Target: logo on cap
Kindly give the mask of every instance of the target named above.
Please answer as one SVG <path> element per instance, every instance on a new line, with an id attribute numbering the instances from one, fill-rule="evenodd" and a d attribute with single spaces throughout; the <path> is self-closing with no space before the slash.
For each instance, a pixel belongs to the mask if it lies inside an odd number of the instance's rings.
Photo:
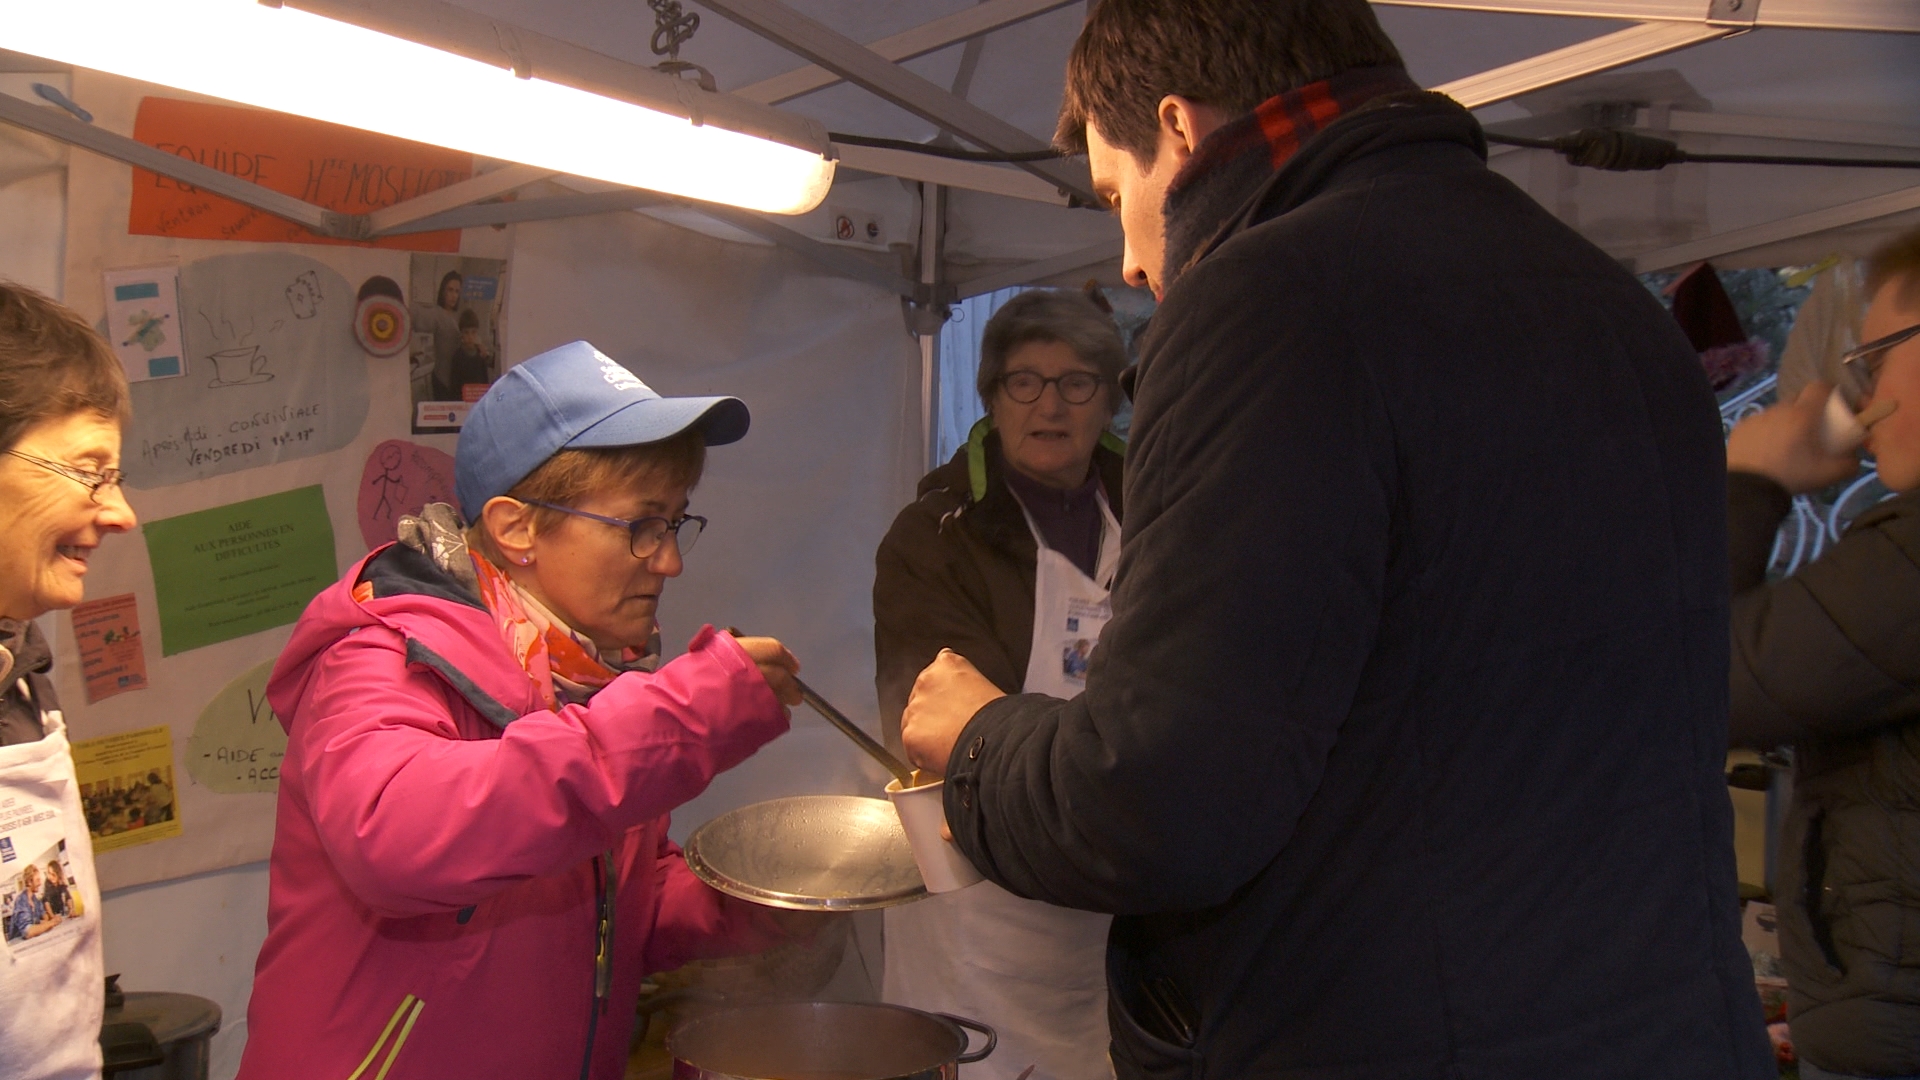
<path id="1" fill-rule="evenodd" d="M 628 370 L 603 354 L 596 354 L 605 381 L 616 390 L 646 390 L 644 384 Z"/>

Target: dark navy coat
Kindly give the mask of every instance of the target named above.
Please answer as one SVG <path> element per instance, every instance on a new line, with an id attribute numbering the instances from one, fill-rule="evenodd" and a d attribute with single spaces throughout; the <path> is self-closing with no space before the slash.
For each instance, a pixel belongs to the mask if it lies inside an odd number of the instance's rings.
<path id="1" fill-rule="evenodd" d="M 1228 235 L 1172 285 L 1142 347 L 1125 484 L 1128 511 L 1113 613 L 1078 699 L 1013 696 L 986 706 L 965 729 L 950 764 L 947 809 L 957 843 L 992 879 L 1025 896 L 1116 914 L 1109 953 L 1115 1066 L 1121 1076 L 1499 1080 L 1765 1078 L 1774 1075 L 1740 930 L 1726 786 L 1728 613 L 1723 451 L 1717 410 L 1696 356 L 1670 317 L 1635 279 L 1485 165 L 1480 131 L 1462 108 L 1425 96 L 1338 119 L 1271 178 Z"/>

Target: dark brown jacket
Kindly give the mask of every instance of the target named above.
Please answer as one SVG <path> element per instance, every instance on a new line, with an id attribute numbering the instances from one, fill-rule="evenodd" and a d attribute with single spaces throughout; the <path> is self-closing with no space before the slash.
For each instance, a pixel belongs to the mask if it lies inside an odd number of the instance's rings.
<path id="1" fill-rule="evenodd" d="M 1920 495 L 1891 499 L 1863 513 L 1834 547 L 1790 577 L 1769 583 L 1765 577 L 1775 533 L 1792 506 L 1788 493 L 1766 478 L 1736 472 L 1729 477 L 1729 534 L 1732 563 L 1731 728 L 1734 745 L 1764 748 L 1791 743 L 1795 748 L 1794 798 L 1782 831 L 1774 883 L 1794 1045 L 1804 1059 L 1836 1073 L 1868 1077 L 1920 1073 L 1920 852 Z"/>
<path id="2" fill-rule="evenodd" d="M 945 647 L 965 656 L 982 674 L 1005 692 L 1018 693 L 1023 685 L 1031 648 L 1037 548 L 1019 505 L 1002 478 L 1003 462 L 998 435 L 983 424 L 947 464 L 927 474 L 919 483 L 917 500 L 902 510 L 877 551 L 874 590 L 876 678 L 883 732 L 890 746 L 900 747 L 900 717 L 916 676 Z M 1122 460 L 1105 441 L 1094 456 L 1114 517 L 1121 520 L 1120 487 Z"/>

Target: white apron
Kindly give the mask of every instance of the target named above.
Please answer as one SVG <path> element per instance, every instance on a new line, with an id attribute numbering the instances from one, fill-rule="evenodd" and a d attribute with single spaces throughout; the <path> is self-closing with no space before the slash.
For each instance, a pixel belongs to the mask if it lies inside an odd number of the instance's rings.
<path id="1" fill-rule="evenodd" d="M 98 1040 L 105 1006 L 100 921 L 101 902 L 88 830 L 61 712 L 43 710 L 44 737 L 39 741 L 0 747 L 0 916 L 4 921 L 0 960 L 0 1076 L 22 1080 L 83 1080 L 99 1076 L 102 1059 Z M 59 862 L 68 894 L 46 903 L 50 862 Z M 39 881 L 38 902 L 23 895 L 24 870 L 31 864 Z"/>
<path id="2" fill-rule="evenodd" d="M 1105 973 L 1106 939 L 1111 916 L 1063 908 L 1016 896 L 989 881 L 885 911 L 884 997 L 888 1002 L 980 1020 L 998 1030 L 999 1046 L 984 1062 L 961 1067 L 975 1079 L 1014 1080 L 1029 1064 L 1036 1066 L 1030 1080 L 1111 1080 Z M 1067 557 L 1047 548 L 1029 516 L 1038 547 L 1033 643 L 1023 691 L 1070 699 L 1085 690 L 1086 658 L 1110 616 L 1108 596 L 1119 551 L 1120 529 L 1102 495 L 1103 533 L 1095 579 L 1086 577 Z"/>

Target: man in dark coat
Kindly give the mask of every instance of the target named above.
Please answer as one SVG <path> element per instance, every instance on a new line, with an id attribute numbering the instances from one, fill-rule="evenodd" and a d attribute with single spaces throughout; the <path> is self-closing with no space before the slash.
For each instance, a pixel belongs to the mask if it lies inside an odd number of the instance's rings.
<path id="1" fill-rule="evenodd" d="M 1725 757 L 1727 588 L 1721 430 L 1706 379 L 1680 330 L 1636 280 L 1485 166 L 1481 129 L 1458 104 L 1417 90 L 1362 0 L 1104 0 L 1093 11 L 1069 63 L 1062 141 L 1086 143 L 1095 182 L 1126 230 L 1128 278 L 1163 295 L 1137 367 L 1122 554 L 1109 623 L 1080 698 L 1002 695 L 950 652 L 922 672 L 902 723 L 908 753 L 947 774 L 946 811 L 955 841 L 989 878 L 1024 896 L 1116 914 L 1108 954 L 1114 1065 L 1120 1076 L 1530 1080 L 1573 1077 L 1755 1078 L 1773 1075 L 1751 971 L 1740 941 Z"/>
<path id="2" fill-rule="evenodd" d="M 1782 832 L 1774 880 L 1793 1041 L 1805 1077 L 1910 1077 L 1920 1073 L 1920 836 L 1920 229 L 1882 249 L 1868 265 L 1870 306 L 1848 388 L 1872 425 L 1869 441 L 1883 483 L 1898 495 L 1861 514 L 1837 544 L 1792 576 L 1769 583 L 1766 573 L 1777 528 L 1792 508 L 1791 496 L 1849 478 L 1859 466 L 1851 447 L 1837 453 L 1820 442 L 1829 386 L 1812 383 L 1795 403 L 1779 405 L 1736 426 L 1729 441 L 1728 513 L 1732 579 L 1731 717 L 1734 745 L 1768 748 L 1791 743 L 1795 750 L 1793 800 Z"/>

